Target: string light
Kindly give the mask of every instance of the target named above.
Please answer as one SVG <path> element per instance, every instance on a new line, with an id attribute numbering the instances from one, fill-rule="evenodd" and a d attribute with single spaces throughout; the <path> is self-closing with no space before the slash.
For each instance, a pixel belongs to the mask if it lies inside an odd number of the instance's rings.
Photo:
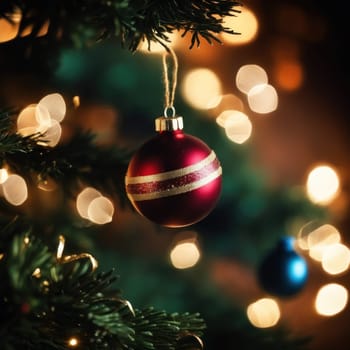
<path id="1" fill-rule="evenodd" d="M 71 337 L 68 341 L 68 345 L 71 347 L 75 347 L 79 345 L 79 342 L 77 338 L 75 337 Z"/>
<path id="2" fill-rule="evenodd" d="M 80 105 L 80 98 L 77 94 L 75 97 L 74 95 L 72 102 L 73 100 L 73 104 L 75 108 L 78 108 Z"/>
<path id="3" fill-rule="evenodd" d="M 36 268 L 32 274 L 32 276 L 36 278 L 40 278 L 41 276 L 41 272 L 40 268 Z"/>

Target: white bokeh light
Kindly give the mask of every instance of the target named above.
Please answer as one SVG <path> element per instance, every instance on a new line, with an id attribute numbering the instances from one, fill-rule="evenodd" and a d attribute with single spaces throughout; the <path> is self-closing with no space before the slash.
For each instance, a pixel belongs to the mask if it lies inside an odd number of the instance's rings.
<path id="1" fill-rule="evenodd" d="M 340 183 L 339 178 L 337 173 L 331 166 L 325 165 L 320 165 L 313 168 L 309 173 L 307 177 L 306 187 L 306 191 L 308 196 L 311 201 L 317 204 L 324 205 L 328 205 L 335 199 L 339 192 Z"/>
<path id="2" fill-rule="evenodd" d="M 3 168 L 1 168 L 0 171 L 0 184 L 2 184 L 7 180 L 9 175 L 7 169 Z"/>
<path id="3" fill-rule="evenodd" d="M 185 76 L 183 82 L 181 91 L 184 98 L 188 104 L 197 109 L 208 109 L 213 108 L 213 101 L 220 102 L 221 91 L 222 89 L 220 80 L 217 76 L 213 71 L 206 68 L 198 68 L 188 72 Z"/>
<path id="4" fill-rule="evenodd" d="M 272 85 L 268 84 L 260 84 L 254 86 L 248 93 L 247 97 L 248 99 L 248 104 L 251 110 L 257 113 L 261 114 L 265 114 L 270 113 L 276 110 L 278 106 L 278 97 L 276 89 Z"/>
<path id="5" fill-rule="evenodd" d="M 254 64 L 248 64 L 240 67 L 236 75 L 235 80 L 237 88 L 242 92 L 246 94 L 254 87 L 257 85 L 266 84 L 268 83 L 268 77 L 266 72 L 263 68 L 258 65 Z"/>
<path id="6" fill-rule="evenodd" d="M 92 222 L 101 225 L 106 224 L 112 221 L 113 216 L 114 212 L 114 207 L 112 202 L 107 198 L 103 196 L 101 196 L 93 199 L 88 206 L 88 219 Z"/>
<path id="7" fill-rule="evenodd" d="M 280 318 L 281 312 L 280 314 L 280 309 L 278 303 L 274 299 L 268 298 L 262 298 L 251 304 L 247 307 L 247 314 L 248 318 L 252 325 L 258 328 L 267 328 L 275 326 L 278 322 Z"/>
<path id="8" fill-rule="evenodd" d="M 200 252 L 198 247 L 195 241 L 179 241 L 175 246 L 170 253 L 170 258 L 172 263 L 175 268 L 180 269 L 186 269 L 192 267 L 197 264 L 200 258 Z"/>
<path id="9" fill-rule="evenodd" d="M 323 253 L 332 245 L 341 242 L 341 236 L 339 232 L 333 225 L 326 224 L 317 228 L 309 233 L 307 237 L 307 242 L 309 249 L 309 253 L 310 257 L 317 261 L 322 261 Z"/>
<path id="10" fill-rule="evenodd" d="M 18 206 L 22 204 L 27 200 L 28 196 L 28 190 L 27 185 L 24 179 L 24 178 L 19 175 L 15 174 L 10 174 L 7 179 L 2 185 L 3 193 L 6 200 L 11 204 L 15 206 Z"/>
<path id="11" fill-rule="evenodd" d="M 318 314 L 325 316 L 333 316 L 339 313 L 344 310 L 348 302 L 348 293 L 347 289 L 343 286 L 339 284 L 335 283 L 330 283 L 320 288 L 317 294 L 315 301 L 315 308 Z"/>
<path id="12" fill-rule="evenodd" d="M 252 42 L 256 38 L 258 30 L 258 21 L 253 11 L 246 7 L 242 7 L 239 16 L 228 16 L 223 19 L 223 26 L 225 27 L 232 28 L 235 32 L 239 32 L 239 34 L 234 34 L 222 33 L 221 36 L 223 41 L 228 44 L 235 45 L 241 45 L 246 44 Z"/>
<path id="13" fill-rule="evenodd" d="M 324 271 L 332 275 L 340 274 L 348 270 L 350 263 L 350 251 L 348 247 L 343 244 L 339 243 L 335 243 L 326 248 L 322 256 L 322 267 Z"/>
<path id="14" fill-rule="evenodd" d="M 85 187 L 78 195 L 76 201 L 76 207 L 78 212 L 80 216 L 84 218 L 89 219 L 88 208 L 91 203 L 94 199 L 99 197 L 102 196 L 100 192 L 94 188 L 92 187 Z"/>
<path id="15" fill-rule="evenodd" d="M 241 144 L 248 140 L 252 132 L 252 124 L 248 117 L 243 113 L 239 111 L 232 110 L 223 112 L 224 114 L 219 115 L 219 120 L 221 120 L 224 125 L 226 136 L 232 141 L 236 143 Z M 228 111 L 230 113 L 224 113 Z"/>
<path id="16" fill-rule="evenodd" d="M 51 124 L 44 133 L 40 140 L 43 140 L 38 142 L 38 144 L 42 144 L 41 145 L 53 147 L 57 145 L 61 137 L 62 131 L 61 125 L 60 124 L 57 120 L 53 119 L 52 118 L 51 123 Z"/>
<path id="17" fill-rule="evenodd" d="M 65 101 L 61 94 L 57 93 L 53 93 L 47 95 L 40 100 L 38 104 L 39 107 L 44 107 L 48 112 L 51 118 L 59 122 L 60 122 L 64 119 L 66 112 L 66 106 Z"/>

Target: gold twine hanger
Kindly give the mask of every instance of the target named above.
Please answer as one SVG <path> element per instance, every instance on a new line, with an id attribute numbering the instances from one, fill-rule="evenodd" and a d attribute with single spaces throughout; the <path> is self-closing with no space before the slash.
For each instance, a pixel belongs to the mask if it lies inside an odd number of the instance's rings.
<path id="1" fill-rule="evenodd" d="M 176 57 L 175 51 L 171 48 L 164 45 L 166 51 L 164 53 L 162 58 L 163 66 L 163 72 L 165 92 L 165 97 L 164 106 L 165 104 L 164 113 L 164 117 L 175 117 L 176 112 L 175 109 L 174 104 L 176 88 L 177 84 L 178 64 L 177 55 Z M 167 59 L 170 56 L 172 59 L 172 73 L 170 78 L 168 72 L 169 70 L 169 65 Z M 171 112 L 171 115 L 168 113 Z"/>

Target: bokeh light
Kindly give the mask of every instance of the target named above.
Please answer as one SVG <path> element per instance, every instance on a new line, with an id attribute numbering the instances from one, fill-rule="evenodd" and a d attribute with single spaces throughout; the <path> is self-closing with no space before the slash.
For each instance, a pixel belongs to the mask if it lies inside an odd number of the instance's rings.
<path id="1" fill-rule="evenodd" d="M 10 174 L 7 179 L 2 185 L 3 193 L 6 200 L 11 204 L 15 206 L 18 206 L 22 204 L 27 200 L 28 196 L 28 190 L 27 185 L 24 179 L 24 178 L 19 175 L 15 174 Z"/>
<path id="2" fill-rule="evenodd" d="M 151 40 L 150 45 L 147 40 L 143 40 L 140 44 L 137 50 L 144 53 L 149 54 L 162 54 L 166 51 L 164 46 L 158 42 L 152 41 Z M 177 31 L 175 31 L 171 33 L 167 33 L 167 34 L 169 41 L 165 42 L 168 47 L 175 48 L 176 45 L 180 35 Z"/>
<path id="3" fill-rule="evenodd" d="M 89 206 L 94 199 L 99 197 L 102 196 L 100 192 L 94 188 L 92 187 L 85 187 L 78 195 L 76 201 L 76 207 L 78 212 L 80 216 L 87 219 L 89 218 L 88 209 Z"/>
<path id="4" fill-rule="evenodd" d="M 92 222 L 101 225 L 106 224 L 112 221 L 113 216 L 114 212 L 114 207 L 112 202 L 107 198 L 103 196 L 99 196 L 101 197 L 94 198 L 90 203 L 88 206 L 88 219 Z"/>
<path id="5" fill-rule="evenodd" d="M 57 120 L 53 119 L 52 118 L 51 123 L 51 124 L 40 139 L 43 141 L 38 141 L 38 144 L 42 144 L 41 145 L 53 147 L 57 145 L 60 140 L 62 133 L 62 129 L 60 124 Z"/>
<path id="6" fill-rule="evenodd" d="M 339 243 L 335 243 L 327 247 L 324 252 L 322 256 L 322 267 L 324 271 L 332 275 L 340 274 L 348 270 L 350 263 L 350 251 L 348 247 L 343 244 Z"/>
<path id="7" fill-rule="evenodd" d="M 216 117 L 226 110 L 235 110 L 243 112 L 244 108 L 244 104 L 243 102 L 239 97 L 235 95 L 230 93 L 231 94 L 225 94 L 217 97 L 217 102 L 210 111 L 210 114 Z M 217 121 L 220 126 L 224 126 L 222 125 Z"/>
<path id="8" fill-rule="evenodd" d="M 333 225 L 320 223 L 319 221 L 315 220 L 316 221 L 311 221 L 306 224 L 302 226 L 298 233 L 297 237 L 297 241 L 298 247 L 304 250 L 310 250 L 312 251 L 311 255 L 315 258 L 315 260 L 321 261 L 324 250 L 329 246 L 333 244 L 341 242 L 341 236 L 338 230 Z"/>
<path id="9" fill-rule="evenodd" d="M 322 205 L 327 205 L 331 203 L 337 196 L 339 192 L 340 182 L 337 172 L 331 166 L 327 165 L 320 165 L 314 167 L 309 173 L 307 177 L 306 187 L 306 191 L 308 196 L 311 201 L 317 204 Z"/>
<path id="10" fill-rule="evenodd" d="M 196 265 L 199 260 L 201 255 L 196 240 L 191 240 L 193 241 L 187 240 L 189 241 L 183 241 L 177 242 L 175 246 L 172 249 L 170 253 L 170 259 L 173 266 L 178 269 L 185 269 L 190 268 Z"/>
<path id="11" fill-rule="evenodd" d="M 222 33 L 221 38 L 226 44 L 237 45 L 241 45 L 249 43 L 253 41 L 256 37 L 259 29 L 258 20 L 253 11 L 247 7 L 243 7 L 239 10 L 242 11 L 236 16 L 228 16 L 223 19 L 223 26 L 232 29 L 239 34 L 234 34 Z"/>
<path id="12" fill-rule="evenodd" d="M 19 23 L 15 21 L 13 22 L 15 23 L 10 23 L 9 21 L 4 18 L 0 18 L 0 43 L 9 41 L 15 38 L 18 32 L 19 28 Z"/>
<path id="13" fill-rule="evenodd" d="M 77 338 L 75 337 L 71 337 L 68 341 L 68 346 L 71 347 L 75 347 L 79 345 L 79 342 Z"/>
<path id="14" fill-rule="evenodd" d="M 278 105 L 278 97 L 276 89 L 272 85 L 268 84 L 262 84 L 256 85 L 248 92 L 248 104 L 251 110 L 257 113 L 262 114 L 270 113 L 276 110 Z"/>
<path id="15" fill-rule="evenodd" d="M 27 136 L 32 134 L 45 132 L 50 122 L 50 117 L 47 110 L 43 108 L 36 108 L 39 107 L 35 104 L 32 104 L 23 109 L 19 114 L 17 118 L 17 132 L 23 136 Z"/>
<path id="16" fill-rule="evenodd" d="M 51 118 L 61 123 L 65 116 L 66 112 L 66 106 L 65 101 L 61 94 L 57 93 L 53 93 L 45 96 L 39 101 L 38 105 L 39 107 L 43 106 L 48 112 Z"/>
<path id="17" fill-rule="evenodd" d="M 57 145 L 62 135 L 62 128 L 60 123 L 64 118 L 66 111 L 66 106 L 63 97 L 57 93 L 47 95 L 38 102 L 40 103 L 30 105 L 23 109 L 19 114 L 17 118 L 17 131 L 20 135 L 25 136 L 36 134 L 41 134 L 38 144 L 53 147 Z"/>
<path id="18" fill-rule="evenodd" d="M 278 303 L 274 299 L 268 298 L 262 298 L 251 304 L 247 308 L 247 314 L 248 318 L 252 325 L 258 328 L 267 328 L 275 326 L 278 322 L 281 316 L 280 309 Z"/>
<path id="19" fill-rule="evenodd" d="M 248 117 L 243 113 L 239 111 L 233 110 L 223 111 L 218 117 L 217 120 L 218 124 L 222 124 L 225 129 L 225 133 L 230 140 L 236 143 L 241 144 L 248 140 L 252 132 L 252 124 Z"/>
<path id="20" fill-rule="evenodd" d="M 315 308 L 318 314 L 324 316 L 333 316 L 343 311 L 347 304 L 348 300 L 348 293 L 347 289 L 343 286 L 339 284 L 335 283 L 330 283 L 320 288 L 317 294 L 315 301 Z"/>
<path id="21" fill-rule="evenodd" d="M 2 184 L 7 180 L 9 175 L 7 169 L 3 168 L 1 168 L 0 171 L 0 184 Z"/>
<path id="22" fill-rule="evenodd" d="M 311 232 L 308 236 L 308 240 L 309 252 L 310 257 L 317 261 L 322 261 L 323 253 L 332 245 L 341 242 L 341 236 L 338 230 L 334 226 L 327 224 L 325 224 Z"/>
<path id="23" fill-rule="evenodd" d="M 275 82 L 278 87 L 287 91 L 292 91 L 296 90 L 302 86 L 304 73 L 303 72 L 303 68 L 300 62 L 294 59 L 282 59 L 275 62 L 273 73 Z"/>
<path id="24" fill-rule="evenodd" d="M 193 107 L 199 109 L 205 109 L 214 108 L 211 102 L 215 99 L 219 102 L 221 101 L 215 98 L 221 95 L 221 91 L 222 87 L 219 79 L 215 73 L 212 70 L 204 68 L 198 68 L 190 71 L 185 75 L 181 89 L 182 94 L 187 103 Z"/>
<path id="25" fill-rule="evenodd" d="M 252 64 L 248 64 L 240 67 L 236 74 L 235 81 L 237 87 L 242 93 L 248 94 L 249 92 L 254 86 L 268 83 L 268 77 L 266 72 L 263 68 L 258 65 Z"/>

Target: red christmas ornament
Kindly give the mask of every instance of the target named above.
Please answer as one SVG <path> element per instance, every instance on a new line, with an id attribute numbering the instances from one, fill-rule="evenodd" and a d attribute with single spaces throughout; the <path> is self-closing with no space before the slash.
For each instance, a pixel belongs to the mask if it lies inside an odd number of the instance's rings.
<path id="1" fill-rule="evenodd" d="M 125 179 L 126 191 L 129 199 L 137 211 L 143 216 L 154 222 L 167 227 L 184 227 L 195 223 L 206 217 L 215 206 L 221 193 L 222 173 L 220 163 L 215 154 L 203 141 L 182 131 L 183 125 L 182 117 L 177 116 L 173 117 L 161 117 L 156 119 L 156 130 L 160 133 L 142 145 L 130 161 Z"/>

